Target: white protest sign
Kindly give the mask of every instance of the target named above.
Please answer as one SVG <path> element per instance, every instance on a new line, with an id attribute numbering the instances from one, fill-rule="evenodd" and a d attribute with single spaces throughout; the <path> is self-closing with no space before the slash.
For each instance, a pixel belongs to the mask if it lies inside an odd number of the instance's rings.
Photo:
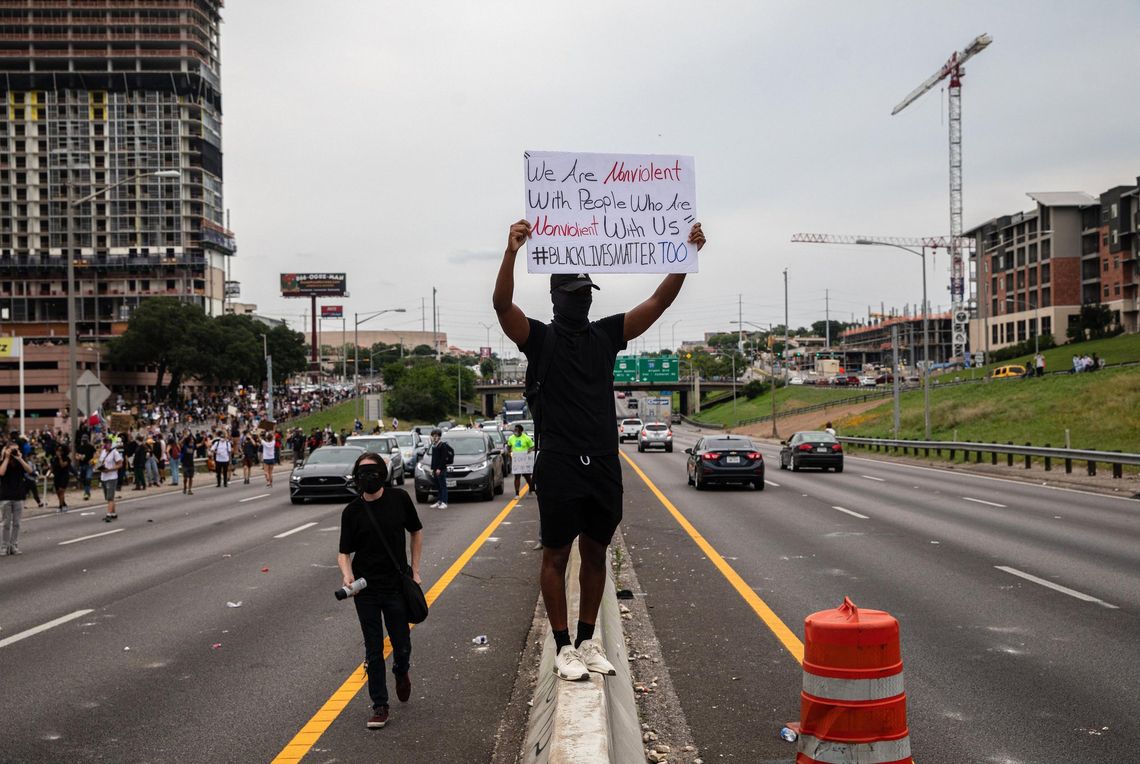
<path id="1" fill-rule="evenodd" d="M 531 474 L 533 471 L 536 453 L 532 452 L 513 452 L 511 455 L 511 470 L 513 474 Z"/>
<path id="2" fill-rule="evenodd" d="M 527 243 L 527 271 L 533 273 L 689 273 L 699 271 L 696 246 L 688 243 L 689 232 L 696 218 L 694 158 L 677 155 L 634 155 L 525 151 L 526 215 L 533 232 Z"/>

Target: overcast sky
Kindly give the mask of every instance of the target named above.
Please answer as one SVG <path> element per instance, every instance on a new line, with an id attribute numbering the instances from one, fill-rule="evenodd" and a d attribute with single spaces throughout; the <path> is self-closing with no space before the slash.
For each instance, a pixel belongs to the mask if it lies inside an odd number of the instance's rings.
<path id="1" fill-rule="evenodd" d="M 226 201 L 240 248 L 231 265 L 245 301 L 298 327 L 309 302 L 279 297 L 279 272 L 346 271 L 351 297 L 342 301 L 348 314 L 404 306 L 408 313 L 380 316 L 368 329 L 420 329 L 423 299 L 429 331 L 432 287 L 438 287 L 442 329 L 453 344 L 473 348 L 501 338 L 489 300 L 509 225 L 524 214 L 523 150 L 688 154 L 695 157 L 698 216 L 709 240 L 696 273 L 661 322 L 664 345 L 731 327 L 742 294 L 744 321 L 783 323 L 783 269 L 788 267 L 791 325 L 807 325 L 824 317 L 824 290 L 830 290 L 833 318 L 865 318 L 867 306 L 917 304 L 922 296 L 919 259 L 897 250 L 788 243 L 796 231 L 903 236 L 943 235 L 948 232 L 946 93 L 935 89 L 893 118 L 892 107 L 979 33 L 993 35 L 993 45 L 968 64 L 963 89 L 965 228 L 999 215 L 1031 208 L 1028 191 L 1083 190 L 1095 194 L 1140 176 L 1139 2 L 1113 2 L 677 2 L 670 0 L 530 2 L 392 2 L 381 0 L 230 0 L 222 29 Z M 653 291 L 659 276 L 601 276 L 593 316 L 627 310 Z M 515 300 L 529 315 L 549 321 L 548 278 L 526 273 L 519 257 Z M 948 306 L 948 259 L 939 254 L 930 269 L 930 300 Z M 658 349 L 657 326 L 646 337 L 649 349 Z"/>

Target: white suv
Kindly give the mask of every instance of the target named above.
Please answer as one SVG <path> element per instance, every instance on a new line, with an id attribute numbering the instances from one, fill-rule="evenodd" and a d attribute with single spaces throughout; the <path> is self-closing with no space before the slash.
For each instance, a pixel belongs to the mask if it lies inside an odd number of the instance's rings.
<path id="1" fill-rule="evenodd" d="M 642 420 L 635 418 L 622 419 L 618 429 L 619 443 L 629 440 L 637 441 L 643 425 Z"/>

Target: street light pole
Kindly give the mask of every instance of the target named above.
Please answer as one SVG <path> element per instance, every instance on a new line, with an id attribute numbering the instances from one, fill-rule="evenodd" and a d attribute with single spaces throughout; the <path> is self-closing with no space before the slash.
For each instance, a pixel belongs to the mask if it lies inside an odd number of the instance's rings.
<path id="1" fill-rule="evenodd" d="M 679 319 L 671 323 L 671 350 L 677 353 L 678 349 L 675 340 L 675 328 L 677 324 L 683 321 Z"/>
<path id="2" fill-rule="evenodd" d="M 359 313 L 354 312 L 354 395 L 355 399 L 354 408 L 354 413 L 358 416 L 362 414 L 360 405 L 358 364 L 359 352 L 358 329 L 359 325 L 388 312 L 398 312 L 402 313 L 406 312 L 406 308 L 396 308 L 377 311 L 367 315 L 363 318 L 359 318 Z M 372 353 L 370 349 L 370 369 L 372 364 Z"/>
<path id="3" fill-rule="evenodd" d="M 775 363 L 775 352 L 771 354 L 772 361 L 770 367 L 771 392 L 772 414 L 771 412 L 772 426 L 771 438 L 778 439 L 777 418 L 776 384 Z M 774 325 L 769 323 L 767 327 L 762 325 L 742 320 L 738 322 L 742 328 L 744 324 L 747 324 L 761 330 L 767 330 L 770 335 L 774 332 Z"/>
<path id="4" fill-rule="evenodd" d="M 861 238 L 856 240 L 856 244 L 895 247 L 919 256 L 922 262 L 922 289 L 924 361 L 923 370 L 924 426 L 924 437 L 928 442 L 931 438 L 931 417 L 929 375 L 930 369 L 930 356 L 928 322 L 927 278 L 926 255 L 926 247 L 922 247 L 920 252 L 908 247 L 888 242 Z"/>

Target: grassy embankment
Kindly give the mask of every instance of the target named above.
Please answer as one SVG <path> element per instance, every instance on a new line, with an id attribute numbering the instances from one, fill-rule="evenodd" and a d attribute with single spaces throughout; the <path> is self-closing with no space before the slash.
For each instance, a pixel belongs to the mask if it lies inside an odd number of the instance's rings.
<path id="1" fill-rule="evenodd" d="M 1043 378 L 996 380 L 952 387 L 931 386 L 932 439 L 974 441 L 1063 446 L 1068 429 L 1072 448 L 1140 452 L 1140 366 L 1073 375 L 1048 375 Z M 1140 335 L 1124 335 L 1114 338 L 1058 347 L 1044 352 L 1048 370 L 1068 369 L 1074 353 L 1096 353 L 1108 363 L 1140 360 Z M 889 398 L 873 409 L 847 417 L 831 416 L 843 435 L 869 437 L 892 437 L 892 403 Z M 923 438 L 923 398 L 921 390 L 911 390 L 900 395 L 900 438 L 916 439 Z M 739 420 L 771 411 L 770 398 L 766 395 L 745 404 L 738 403 Z M 807 390 L 787 388 L 777 392 L 788 396 L 788 403 L 778 397 L 781 410 L 820 401 L 794 402 L 806 399 Z M 703 412 L 700 419 L 732 424 L 731 402 Z M 970 369 L 936 377 L 940 382 L 970 377 Z M 1000 363 L 972 371 L 978 377 Z M 846 390 L 847 395 L 857 394 L 855 390 Z"/>
<path id="2" fill-rule="evenodd" d="M 732 401 L 705 408 L 692 417 L 701 422 L 731 426 L 740 421 L 770 415 L 772 408 L 771 390 L 748 401 L 739 390 L 735 408 Z M 776 398 L 778 412 L 833 401 L 846 399 L 876 391 L 871 388 L 845 387 L 821 387 L 796 385 L 777 389 Z"/>

